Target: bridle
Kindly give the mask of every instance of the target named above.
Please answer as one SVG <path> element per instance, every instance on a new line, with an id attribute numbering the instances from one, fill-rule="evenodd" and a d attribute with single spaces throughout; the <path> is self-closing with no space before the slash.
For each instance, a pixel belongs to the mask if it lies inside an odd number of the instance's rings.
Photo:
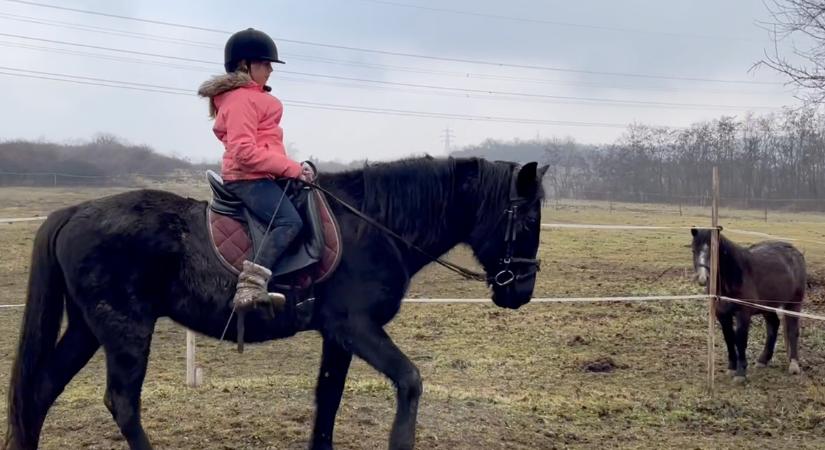
<path id="1" fill-rule="evenodd" d="M 534 276 L 540 269 L 541 259 L 513 257 L 513 245 L 516 238 L 515 221 L 516 213 L 518 208 L 526 204 L 526 200 L 517 196 L 511 188 L 510 205 L 503 213 L 507 220 L 504 237 L 505 249 L 504 256 L 499 260 L 503 267 L 496 275 L 488 278 L 488 283 L 500 286 L 506 286 L 516 281 Z M 511 269 L 512 265 L 516 265 L 523 266 L 525 269 L 517 274 Z"/>
<path id="2" fill-rule="evenodd" d="M 507 286 L 516 281 L 528 278 L 535 275 L 540 269 L 541 259 L 513 257 L 513 245 L 516 238 L 516 232 L 515 221 L 518 208 L 527 204 L 528 200 L 518 195 L 516 187 L 516 177 L 512 175 L 509 198 L 509 205 L 504 211 L 494 227 L 488 232 L 487 237 L 495 231 L 500 220 L 506 217 L 507 222 L 504 236 L 505 250 L 504 256 L 499 260 L 502 266 L 501 270 L 494 276 L 487 275 L 432 255 L 428 252 L 362 212 L 326 189 L 312 182 L 301 181 L 307 185 L 322 192 L 356 216 L 385 233 L 404 243 L 410 248 L 418 252 L 431 260 L 469 280 L 484 282 L 490 285 L 494 284 L 501 287 Z M 524 266 L 524 270 L 518 273 L 513 271 L 512 266 Z M 513 173 L 517 173 L 519 166 L 514 166 Z"/>

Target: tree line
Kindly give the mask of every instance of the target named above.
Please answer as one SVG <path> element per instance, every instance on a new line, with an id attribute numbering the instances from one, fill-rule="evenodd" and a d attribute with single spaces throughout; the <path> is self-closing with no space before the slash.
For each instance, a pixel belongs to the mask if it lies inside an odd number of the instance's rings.
<path id="1" fill-rule="evenodd" d="M 713 166 L 719 166 L 722 196 L 744 202 L 772 199 L 825 199 L 825 117 L 814 108 L 801 108 L 760 116 L 749 114 L 740 118 L 725 116 L 681 129 L 634 124 L 613 144 L 601 146 L 583 146 L 571 141 L 552 141 L 547 144 L 543 160 L 551 165 L 545 180 L 555 196 L 586 198 L 608 192 L 614 200 L 641 201 L 658 197 L 672 200 L 705 198 L 709 195 Z"/>

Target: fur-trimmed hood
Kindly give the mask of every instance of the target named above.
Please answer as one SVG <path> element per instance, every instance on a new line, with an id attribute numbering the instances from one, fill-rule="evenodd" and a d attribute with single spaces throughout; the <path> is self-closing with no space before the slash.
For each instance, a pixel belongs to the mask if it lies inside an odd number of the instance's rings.
<path id="1" fill-rule="evenodd" d="M 209 113 L 210 117 L 214 118 L 218 112 L 214 101 L 214 97 L 229 91 L 254 83 L 250 75 L 244 72 L 237 71 L 216 76 L 213 77 L 201 84 L 198 90 L 198 95 L 209 99 Z M 263 90 L 268 92 L 272 89 L 268 86 L 264 86 Z"/>

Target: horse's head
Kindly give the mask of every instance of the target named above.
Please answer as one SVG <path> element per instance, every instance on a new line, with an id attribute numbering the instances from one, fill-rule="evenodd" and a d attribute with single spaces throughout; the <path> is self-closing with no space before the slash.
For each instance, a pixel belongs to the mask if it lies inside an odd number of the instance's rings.
<path id="1" fill-rule="evenodd" d="M 693 261 L 696 281 L 702 286 L 706 286 L 710 275 L 710 256 L 711 234 L 710 230 L 691 228 L 692 240 L 691 249 L 692 247 Z"/>
<path id="2" fill-rule="evenodd" d="M 469 243 L 488 276 L 488 281 L 492 288 L 492 299 L 497 306 L 515 309 L 529 302 L 532 297 L 540 261 L 536 259 L 539 246 L 539 237 L 541 225 L 541 209 L 543 196 L 542 179 L 548 166 L 538 168 L 535 161 L 520 167 L 510 164 L 511 176 L 504 182 L 509 182 L 508 189 L 497 190 L 506 193 L 507 198 L 500 201 L 489 201 L 484 204 L 498 207 L 493 211 L 485 210 L 478 213 L 489 216 L 478 222 Z M 494 195 L 488 192 L 481 195 Z"/>

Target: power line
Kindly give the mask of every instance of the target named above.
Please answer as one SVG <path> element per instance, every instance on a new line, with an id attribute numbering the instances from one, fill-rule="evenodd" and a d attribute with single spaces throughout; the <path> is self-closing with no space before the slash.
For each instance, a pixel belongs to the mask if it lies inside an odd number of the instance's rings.
<path id="1" fill-rule="evenodd" d="M 393 56 L 481 65 L 557 72 L 650 79 L 655 79 L 733 84 L 768 85 L 778 86 L 782 83 L 749 80 L 733 80 L 697 77 L 669 76 L 665 75 L 576 69 L 538 65 L 507 63 L 479 60 L 438 56 L 364 48 L 317 42 L 282 38 L 280 36 L 277 40 L 296 44 Z M 224 34 L 232 34 L 227 30 L 133 17 L 83 9 L 66 7 L 24 0 L 4 0 L 9 2 L 100 16 L 187 29 Z"/>
<path id="2" fill-rule="evenodd" d="M 347 82 L 341 82 L 302 78 L 285 75 L 278 76 L 278 81 L 302 83 L 307 83 L 315 85 L 321 84 L 326 85 L 357 89 L 376 90 L 387 90 L 391 91 L 409 93 L 417 95 L 427 95 L 465 99 L 476 99 L 486 101 L 503 101 L 536 104 L 577 105 L 596 107 L 603 108 L 609 107 L 618 108 L 658 108 L 662 109 L 665 107 L 642 105 L 628 105 L 608 103 L 604 104 L 570 100 L 556 100 L 493 96 L 474 94 L 465 94 L 441 91 L 424 91 L 413 88 L 409 88 L 386 86 L 364 85 Z M 669 107 L 670 110 L 701 110 L 698 108 Z M 719 111 L 726 111 L 722 107 Z"/>
<path id="3" fill-rule="evenodd" d="M 136 63 L 146 65 L 155 65 L 160 67 L 194 71 L 205 73 L 214 73 L 214 70 L 205 67 L 177 64 L 169 62 L 162 62 L 143 59 L 89 52 L 77 50 L 63 49 L 33 45 L 4 41 L 0 41 L 0 46 L 7 47 L 42 51 L 52 53 L 87 57 L 110 61 L 127 62 Z"/>
<path id="4" fill-rule="evenodd" d="M 383 86 L 365 85 L 350 83 L 293 77 L 287 75 L 278 77 L 278 81 L 318 84 L 370 90 L 386 90 L 397 91 L 421 95 L 422 94 L 466 99 L 471 98 L 486 100 L 507 101 L 511 100 L 529 103 L 578 104 L 582 102 L 532 100 L 528 99 L 515 99 L 444 92 L 440 91 L 436 92 L 431 91 L 425 92 L 418 90 L 406 88 Z M 128 62 L 144 65 L 154 65 L 160 67 L 194 71 L 202 73 L 214 73 L 211 69 L 197 66 L 181 65 L 136 58 L 107 55 L 76 50 L 63 49 L 0 41 L 0 46 L 29 49 L 69 55 L 90 57 L 109 61 Z M 584 104 L 591 105 L 589 102 Z"/>
<path id="5" fill-rule="evenodd" d="M 293 106 L 301 105 L 314 106 L 322 105 L 324 107 L 333 109 L 338 108 L 343 108 L 340 110 L 347 110 L 361 112 L 373 112 L 381 114 L 393 114 L 412 115 L 420 117 L 428 117 L 477 121 L 486 121 L 506 123 L 575 126 L 606 128 L 626 128 L 627 124 L 596 122 L 590 122 L 568 121 L 541 119 L 533 119 L 493 116 L 484 116 L 434 112 L 425 112 L 382 108 L 362 107 L 355 107 L 343 105 L 333 105 L 321 103 L 307 102 L 297 102 L 293 100 L 291 102 Z"/>
<path id="6" fill-rule="evenodd" d="M 220 65 L 214 61 L 204 60 L 175 56 L 146 52 L 108 47 L 96 45 L 69 42 L 52 39 L 41 38 L 7 33 L 0 33 L 1 36 L 35 41 L 93 49 L 123 53 L 167 59 L 213 65 Z"/>
<path id="7" fill-rule="evenodd" d="M 62 6 L 23 0 L 6 0 L 7 2 L 23 4 L 40 7 L 60 10 L 105 17 L 121 19 L 166 26 L 209 32 L 225 34 L 231 34 L 231 31 L 212 28 L 181 24 L 177 23 L 154 20 L 102 12 Z"/>
<path id="8" fill-rule="evenodd" d="M 326 64 L 375 69 L 461 78 L 465 80 L 491 80 L 559 86 L 580 86 L 618 90 L 672 92 L 677 93 L 681 92 L 719 94 L 730 94 L 768 96 L 775 96 L 780 93 L 788 94 L 791 92 L 763 92 L 751 90 L 747 91 L 724 89 L 685 89 L 657 86 L 636 86 L 611 83 L 609 84 L 583 81 L 561 80 L 552 80 L 530 77 L 498 75 L 470 72 L 465 72 L 424 69 L 414 67 L 349 61 L 315 56 L 288 54 L 288 59 L 293 60 L 316 62 Z"/>
<path id="9" fill-rule="evenodd" d="M 647 30 L 577 23 L 549 20 L 536 18 L 520 17 L 471 11 L 411 4 L 385 0 L 356 0 L 354 1 L 414 9 L 453 14 L 495 19 L 518 22 L 552 25 L 565 27 L 616 32 L 651 35 L 661 35 L 684 38 L 707 39 L 719 39 L 745 41 L 753 41 L 754 39 L 742 37 L 728 36 L 719 36 Z"/>
<path id="10" fill-rule="evenodd" d="M 180 44 L 204 48 L 222 49 L 223 47 L 215 43 L 163 36 L 149 33 L 121 30 L 105 27 L 61 21 L 7 13 L 0 13 L 0 18 L 13 21 L 56 27 L 103 34 L 108 35 L 135 38 L 152 41 Z"/>
<path id="11" fill-rule="evenodd" d="M 478 94 L 486 94 L 518 97 L 563 100 L 573 100 L 597 103 L 622 104 L 626 105 L 667 107 L 692 108 L 753 109 L 777 109 L 769 106 L 752 106 L 705 104 L 679 103 L 647 101 L 611 99 L 595 97 L 584 97 L 551 95 L 504 91 L 451 87 L 412 83 L 395 82 L 338 76 L 280 70 L 279 72 L 297 75 L 377 84 L 441 90 Z"/>
<path id="12" fill-rule="evenodd" d="M 194 94 L 193 90 L 189 89 L 169 87 L 160 85 L 126 81 L 117 81 L 93 77 L 75 75 L 61 74 L 50 72 L 39 71 L 28 69 L 23 69 L 4 66 L 0 66 L 0 70 L 25 72 L 45 76 L 59 76 L 88 81 L 107 83 L 115 83 L 125 85 L 135 86 L 143 88 L 147 88 L 168 90 L 181 91 L 190 94 Z"/>
<path id="13" fill-rule="evenodd" d="M 674 92 L 685 92 L 682 89 L 652 86 L 633 86 L 575 81 L 548 80 L 536 78 L 452 71 L 425 69 L 414 67 L 360 62 L 310 55 L 302 55 L 285 52 L 285 58 L 292 60 L 315 62 L 326 64 L 407 72 L 414 73 L 440 75 L 467 79 L 498 80 L 555 85 L 585 86 L 623 90 L 644 90 Z M 115 36 L 126 37 L 158 42 L 171 43 L 209 49 L 223 49 L 221 45 L 214 43 L 169 37 L 150 33 L 124 31 L 110 28 L 10 14 L 0 13 L 0 18 L 10 20 L 83 31 L 92 32 Z M 715 90 L 702 89 L 689 92 L 720 93 L 752 95 L 777 95 L 773 93 L 746 91 Z"/>
<path id="14" fill-rule="evenodd" d="M 452 119 L 471 121 L 564 126 L 608 128 L 625 128 L 627 124 L 597 122 L 588 122 L 494 116 L 487 116 L 464 114 L 396 109 L 335 104 L 288 99 L 284 99 L 282 103 L 294 107 L 324 110 L 341 111 L 426 118 Z M 154 85 L 147 85 L 122 81 L 78 76 L 49 72 L 32 71 L 14 68 L 15 72 L 8 72 L 0 70 L 0 75 L 32 79 L 38 79 L 101 87 L 105 87 L 194 97 L 193 93 L 187 89 Z"/>
<path id="15" fill-rule="evenodd" d="M 765 106 L 754 106 L 707 104 L 681 103 L 614 99 L 594 97 L 563 96 L 504 91 L 464 88 L 412 83 L 396 82 L 349 77 L 283 70 L 279 70 L 280 73 L 316 78 L 320 78 L 392 86 L 409 87 L 413 88 L 466 93 L 516 97 L 528 99 L 536 99 L 585 102 L 582 104 L 608 104 L 616 106 L 652 107 L 667 108 L 694 109 L 723 109 L 727 110 L 736 109 L 776 109 L 775 107 Z M 5 33 L 0 33 L 1 36 L 86 48 L 122 53 L 205 64 L 216 66 L 221 64 L 212 61 L 146 52 L 70 42 Z"/>
<path id="16" fill-rule="evenodd" d="M 123 85 L 117 85 L 113 82 L 109 83 L 97 82 L 59 78 L 55 76 L 46 76 L 31 74 L 27 74 L 7 72 L 0 71 L 0 75 L 11 76 L 15 77 L 40 79 L 45 80 L 67 82 L 77 84 L 93 86 L 109 87 L 116 88 L 139 91 L 161 93 L 177 95 L 184 95 L 191 96 L 194 94 L 173 91 L 176 88 L 162 89 L 153 89 L 138 87 Z M 64 76 L 66 75 L 55 74 L 58 76 Z"/>

